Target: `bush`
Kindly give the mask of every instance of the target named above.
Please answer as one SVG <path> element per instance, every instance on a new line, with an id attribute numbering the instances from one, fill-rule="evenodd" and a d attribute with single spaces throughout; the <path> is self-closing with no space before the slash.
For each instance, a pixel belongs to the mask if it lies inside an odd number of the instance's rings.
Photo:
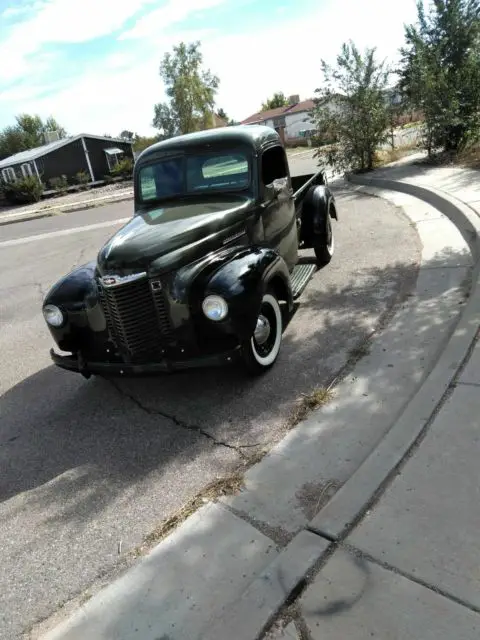
<path id="1" fill-rule="evenodd" d="M 111 175 L 108 174 L 103 176 L 105 184 L 109 184 L 113 182 L 113 177 Z"/>
<path id="2" fill-rule="evenodd" d="M 59 193 L 62 194 L 66 193 L 68 188 L 68 182 L 66 176 L 62 174 L 62 176 L 51 178 L 49 182 L 50 187 Z"/>
<path id="3" fill-rule="evenodd" d="M 126 157 L 119 161 L 115 167 L 111 171 L 112 176 L 116 177 L 131 178 L 133 173 L 133 162 L 131 158 Z"/>
<path id="4" fill-rule="evenodd" d="M 75 183 L 79 185 L 81 189 L 86 189 L 87 185 L 90 181 L 90 176 L 85 171 L 81 171 L 75 174 Z"/>
<path id="5" fill-rule="evenodd" d="M 37 202 L 40 200 L 44 190 L 43 186 L 36 176 L 29 176 L 4 186 L 3 190 L 5 197 L 10 203 L 17 204 L 21 204 Z"/>

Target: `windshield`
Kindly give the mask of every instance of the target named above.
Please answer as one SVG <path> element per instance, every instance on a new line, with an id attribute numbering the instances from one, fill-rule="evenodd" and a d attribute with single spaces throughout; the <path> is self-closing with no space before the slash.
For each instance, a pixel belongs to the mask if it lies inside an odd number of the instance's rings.
<path id="1" fill-rule="evenodd" d="M 243 152 L 218 152 L 163 159 L 140 169 L 138 181 L 140 200 L 145 201 L 156 200 L 197 193 L 208 192 L 214 190 L 241 190 L 249 186 L 250 180 L 250 174 L 248 156 Z"/>

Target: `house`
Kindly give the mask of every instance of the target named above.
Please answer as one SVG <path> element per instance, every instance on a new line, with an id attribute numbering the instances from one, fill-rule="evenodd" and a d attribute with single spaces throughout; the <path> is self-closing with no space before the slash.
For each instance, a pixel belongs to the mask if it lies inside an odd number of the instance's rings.
<path id="1" fill-rule="evenodd" d="M 261 124 L 269 126 L 277 131 L 284 142 L 298 139 L 304 136 L 304 132 L 314 130 L 315 126 L 312 120 L 310 113 L 314 106 L 314 101 L 310 99 L 301 102 L 298 95 L 292 95 L 288 100 L 288 105 L 286 106 L 256 113 L 242 121 L 241 124 Z"/>
<path id="2" fill-rule="evenodd" d="M 20 152 L 0 161 L 0 175 L 2 183 L 9 183 L 28 176 L 37 176 L 47 188 L 51 179 L 65 175 L 69 183 L 75 183 L 75 176 L 80 172 L 85 172 L 90 178 L 89 184 L 103 182 L 104 178 L 122 158 L 130 157 L 133 161 L 132 142 L 125 140 L 87 134 L 79 134 L 75 136 L 59 139 L 55 132 L 49 132 L 44 145 L 28 150 Z"/>

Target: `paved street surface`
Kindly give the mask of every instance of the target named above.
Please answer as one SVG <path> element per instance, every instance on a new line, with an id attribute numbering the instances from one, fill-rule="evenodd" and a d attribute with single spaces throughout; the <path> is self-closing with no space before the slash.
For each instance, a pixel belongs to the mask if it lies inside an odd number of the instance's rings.
<path id="1" fill-rule="evenodd" d="M 415 282 L 419 253 L 418 237 L 399 210 L 379 199 L 336 189 L 341 222 L 336 227 L 336 255 L 329 266 L 317 273 L 302 297 L 300 307 L 286 331 L 281 355 L 275 368 L 260 380 L 249 380 L 238 369 L 201 371 L 149 379 L 109 382 L 99 379 L 88 380 L 56 369 L 50 363 L 48 349 L 53 345 L 40 312 L 42 297 L 60 275 L 94 257 L 99 247 L 131 214 L 131 202 L 0 228 L 0 349 L 3 357 L 0 366 L 0 500 L 0 538 L 3 544 L 0 559 L 0 638 L 18 638 L 23 629 L 56 610 L 60 604 L 85 590 L 97 577 L 114 569 L 122 555 L 138 545 L 157 524 L 180 507 L 211 480 L 237 467 L 245 458 L 279 441 L 285 433 L 285 422 L 298 395 L 329 382 L 400 294 L 405 295 Z M 309 154 L 290 160 L 296 174 L 314 170 Z M 350 465 L 355 465 L 355 447 L 350 447 Z M 362 441 L 362 459 L 369 444 Z"/>

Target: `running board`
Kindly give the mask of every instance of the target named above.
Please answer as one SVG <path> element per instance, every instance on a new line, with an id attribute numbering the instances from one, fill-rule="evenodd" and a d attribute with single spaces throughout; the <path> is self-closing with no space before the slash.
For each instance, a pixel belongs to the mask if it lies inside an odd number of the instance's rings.
<path id="1" fill-rule="evenodd" d="M 305 288 L 317 269 L 316 264 L 297 264 L 294 268 L 291 277 L 291 283 L 292 291 L 294 299 L 296 299 L 301 295 Z"/>

